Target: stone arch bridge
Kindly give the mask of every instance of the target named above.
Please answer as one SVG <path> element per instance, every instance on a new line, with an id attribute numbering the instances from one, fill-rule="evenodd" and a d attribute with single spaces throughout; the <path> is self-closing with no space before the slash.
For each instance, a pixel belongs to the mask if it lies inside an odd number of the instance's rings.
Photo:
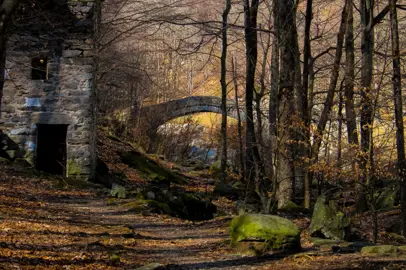
<path id="1" fill-rule="evenodd" d="M 140 111 L 140 118 L 144 125 L 148 130 L 148 132 L 154 133 L 160 126 L 173 119 L 180 117 L 203 112 L 209 112 L 221 114 L 222 113 L 221 104 L 221 98 L 213 96 L 194 96 L 149 106 L 143 107 Z M 237 109 L 234 101 L 228 100 L 227 105 L 227 116 L 237 119 Z M 245 122 L 245 112 L 240 109 L 241 120 Z"/>

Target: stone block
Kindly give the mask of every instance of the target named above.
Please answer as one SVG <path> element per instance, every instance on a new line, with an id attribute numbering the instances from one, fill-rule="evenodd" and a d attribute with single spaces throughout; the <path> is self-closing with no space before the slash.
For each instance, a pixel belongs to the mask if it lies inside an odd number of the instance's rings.
<path id="1" fill-rule="evenodd" d="M 66 58 L 71 58 L 80 56 L 83 52 L 80 50 L 63 50 L 62 52 L 62 56 Z"/>

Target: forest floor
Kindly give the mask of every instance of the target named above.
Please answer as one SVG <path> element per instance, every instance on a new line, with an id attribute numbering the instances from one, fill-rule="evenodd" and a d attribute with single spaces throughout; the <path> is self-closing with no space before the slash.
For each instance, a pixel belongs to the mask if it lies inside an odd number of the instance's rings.
<path id="1" fill-rule="evenodd" d="M 304 232 L 302 241 L 304 249 L 302 253 L 294 254 L 270 254 L 260 257 L 248 256 L 237 253 L 230 248 L 228 237 L 228 227 L 232 216 L 218 217 L 210 221 L 193 222 L 151 213 L 130 213 L 119 207 L 107 203 L 106 189 L 92 185 L 82 186 L 67 183 L 64 179 L 6 165 L 0 165 L 0 269 L 133 269 L 152 263 L 159 263 L 164 265 L 158 269 L 406 269 L 406 258 L 394 257 L 363 257 L 358 254 L 333 254 L 329 252 L 316 251 L 307 243 L 306 230 L 310 220 L 306 217 L 294 219 L 295 223 L 301 226 Z M 227 199 L 221 198 L 215 202 L 220 208 L 227 207 Z"/>

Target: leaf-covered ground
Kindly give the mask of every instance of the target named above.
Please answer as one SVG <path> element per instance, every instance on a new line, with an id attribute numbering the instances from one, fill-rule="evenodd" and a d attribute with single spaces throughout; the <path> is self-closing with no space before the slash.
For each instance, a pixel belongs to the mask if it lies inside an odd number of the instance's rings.
<path id="1" fill-rule="evenodd" d="M 229 247 L 227 231 L 231 216 L 219 217 L 213 220 L 195 223 L 146 212 L 132 213 L 116 205 L 108 205 L 106 198 L 106 190 L 94 186 L 80 187 L 68 183 L 62 179 L 4 165 L 0 165 L 0 269 L 133 269 L 151 263 L 160 263 L 166 266 L 159 269 L 402 269 L 403 258 L 369 258 L 358 255 L 337 255 L 312 251 L 305 243 L 305 252 L 293 255 L 271 254 L 257 258 L 238 254 Z M 294 220 L 303 227 L 308 226 L 308 218 Z M 226 204 L 224 198 L 215 202 L 221 207 Z"/>

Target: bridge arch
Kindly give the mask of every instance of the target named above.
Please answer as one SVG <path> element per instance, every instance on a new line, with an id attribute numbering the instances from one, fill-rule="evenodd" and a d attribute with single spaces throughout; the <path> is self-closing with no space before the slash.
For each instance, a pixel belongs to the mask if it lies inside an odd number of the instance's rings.
<path id="1" fill-rule="evenodd" d="M 189 97 L 149 106 L 143 107 L 140 112 L 140 118 L 143 123 L 148 126 L 149 132 L 157 131 L 158 127 L 173 119 L 180 117 L 198 113 L 209 112 L 221 114 L 222 113 L 221 104 L 221 98 L 213 96 L 193 96 Z M 227 104 L 227 116 L 237 119 L 237 109 L 233 100 L 229 100 Z M 240 110 L 241 121 L 245 121 L 245 111 Z"/>

